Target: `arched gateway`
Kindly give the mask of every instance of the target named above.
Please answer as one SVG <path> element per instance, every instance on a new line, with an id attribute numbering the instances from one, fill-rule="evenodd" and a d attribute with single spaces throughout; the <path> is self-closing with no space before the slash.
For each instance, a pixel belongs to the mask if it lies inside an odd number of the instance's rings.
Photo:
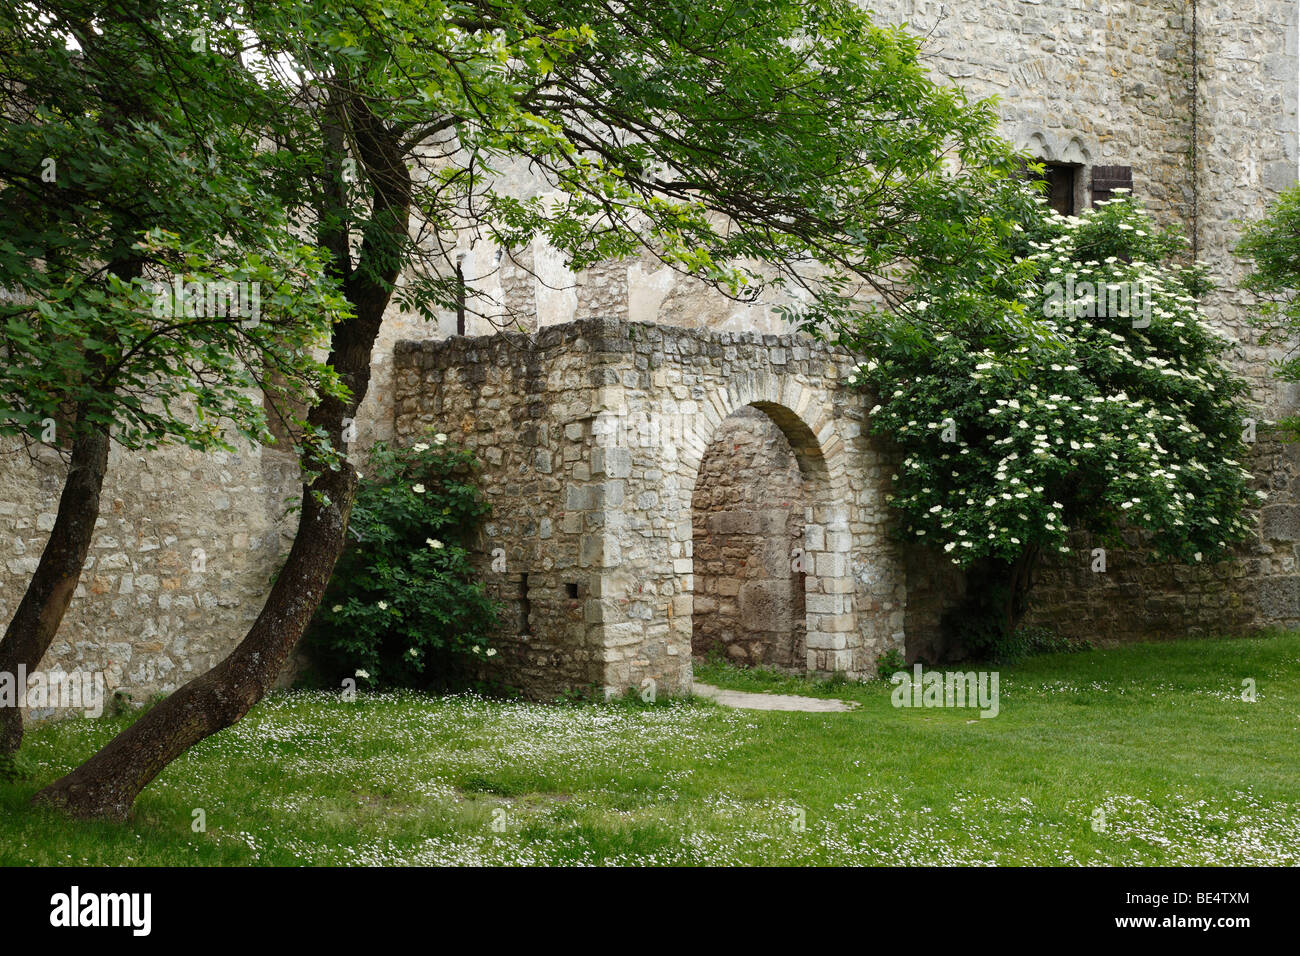
<path id="1" fill-rule="evenodd" d="M 732 413 L 755 408 L 776 424 L 798 463 L 804 512 L 802 544 L 790 544 L 791 569 L 802 574 L 805 621 L 803 665 L 810 671 L 869 675 L 879 652 L 903 646 L 904 584 L 900 554 L 886 537 L 888 468 L 865 431 L 866 406 L 860 393 L 841 385 L 852 364 L 847 354 L 800 336 L 757 335 L 593 319 L 544 328 L 541 332 L 401 343 L 396 348 L 396 435 L 411 443 L 431 428 L 474 450 L 484 463 L 482 485 L 494 509 L 476 549 L 482 570 L 509 609 L 508 626 L 498 642 L 501 677 L 537 697 L 592 686 L 613 694 L 654 684 L 659 694 L 681 694 L 691 682 L 693 579 L 692 496 L 706 450 Z"/>

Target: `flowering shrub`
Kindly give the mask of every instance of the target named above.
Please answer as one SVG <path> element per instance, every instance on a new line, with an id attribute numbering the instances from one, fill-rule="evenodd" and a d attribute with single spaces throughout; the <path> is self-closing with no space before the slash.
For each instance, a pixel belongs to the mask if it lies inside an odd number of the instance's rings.
<path id="1" fill-rule="evenodd" d="M 1300 335 L 1300 184 L 1284 192 L 1269 208 L 1265 216 L 1246 227 L 1236 253 L 1252 261 L 1252 270 L 1244 279 L 1243 286 L 1256 297 L 1257 313 L 1254 318 L 1261 331 L 1259 345 L 1278 346 L 1281 356 L 1271 361 L 1274 373 L 1280 379 L 1290 382 L 1300 381 L 1300 355 L 1295 347 Z M 1300 438 L 1300 416 L 1292 415 L 1276 423 L 1293 438 Z"/>
<path id="2" fill-rule="evenodd" d="M 356 678 L 358 688 L 452 686 L 474 676 L 477 662 L 496 654 L 487 644 L 497 611 L 474 579 L 464 542 L 489 509 L 471 478 L 475 460 L 470 452 L 446 445 L 446 435 L 438 434 L 404 449 L 375 443 L 350 518 L 349 541 L 306 636 L 306 647 L 321 679 L 336 687 L 343 678 Z"/>
<path id="3" fill-rule="evenodd" d="M 1070 219 L 1054 213 L 1017 226 L 1011 265 L 990 281 L 1013 285 L 1024 316 L 1038 316 L 1042 334 L 1008 342 L 998 330 L 1009 326 L 972 314 L 954 323 L 961 301 L 915 302 L 913 310 L 946 309 L 945 331 L 923 347 L 917 325 L 888 334 L 864 335 L 853 344 L 873 354 L 850 379 L 881 398 L 871 413 L 870 430 L 897 443 L 903 454 L 891 497 L 903 535 L 940 549 L 967 573 L 972 604 L 963 609 L 964 641 L 975 652 L 1012 633 L 1025 607 L 1039 557 L 1045 551 L 1068 553 L 1067 534 L 1081 528 L 1117 545 L 1121 527 L 1142 528 L 1155 555 L 1190 563 L 1221 558 L 1250 531 L 1243 513 L 1250 474 L 1239 463 L 1248 414 L 1241 401 L 1247 387 L 1220 362 L 1227 344 L 1201 325 L 1197 299 L 1209 288 L 1202 269 L 1168 263 L 1183 241 L 1177 233 L 1155 228 L 1139 204 L 1125 196 Z"/>

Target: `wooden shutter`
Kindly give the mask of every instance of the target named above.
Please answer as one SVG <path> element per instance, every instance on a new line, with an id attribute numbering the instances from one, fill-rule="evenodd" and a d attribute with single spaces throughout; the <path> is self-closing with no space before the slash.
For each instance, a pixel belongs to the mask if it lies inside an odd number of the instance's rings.
<path id="1" fill-rule="evenodd" d="M 1098 202 L 1111 199 L 1115 189 L 1126 189 L 1131 192 L 1133 185 L 1132 166 L 1094 166 L 1092 173 L 1092 203 L 1094 207 Z"/>

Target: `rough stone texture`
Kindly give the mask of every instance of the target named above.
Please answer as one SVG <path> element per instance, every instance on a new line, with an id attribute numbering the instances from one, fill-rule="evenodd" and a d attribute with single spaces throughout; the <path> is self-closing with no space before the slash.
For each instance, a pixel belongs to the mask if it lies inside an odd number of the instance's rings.
<path id="1" fill-rule="evenodd" d="M 451 387 L 446 408 L 499 423 L 502 444 L 494 450 L 489 428 L 447 429 L 455 437 L 471 435 L 500 475 L 510 428 L 528 429 L 530 458 L 511 459 L 511 483 L 491 489 L 510 528 L 496 534 L 514 550 L 510 574 L 527 572 L 532 643 L 521 642 L 514 667 L 536 692 L 587 683 L 611 686 L 662 673 L 673 686 L 686 686 L 690 596 L 690 500 L 698 461 L 723 417 L 748 403 L 765 402 L 794 446 L 809 489 L 830 483 L 833 492 L 808 501 L 821 522 L 847 523 L 851 535 L 879 536 L 887 516 L 875 490 L 854 518 L 838 489 L 857 480 L 855 496 L 876 488 L 881 476 L 830 469 L 834 449 L 822 444 L 822 469 L 804 430 L 820 416 L 860 429 L 827 395 L 825 374 L 797 364 L 820 352 L 803 342 L 774 347 L 748 333 L 787 333 L 773 297 L 750 305 L 731 301 L 645 257 L 572 273 L 545 247 L 500 254 L 490 243 L 465 236 L 458 247 L 475 299 L 467 330 L 479 336 L 515 320 L 541 336 L 393 348 L 400 339 L 444 338 L 455 331 L 455 315 L 443 311 L 434 323 L 390 309 L 375 351 L 371 389 L 358 416 L 358 454 L 374 440 L 408 432 L 417 417 L 452 418 L 452 412 L 418 407 L 435 399 L 438 382 L 398 379 L 426 371 L 413 356 L 490 357 L 483 371 L 440 369 Z M 1193 93 L 1193 5 L 1187 0 L 973 0 L 880 0 L 876 16 L 929 35 L 930 67 L 977 97 L 998 93 L 1002 132 L 1041 159 L 1080 164 L 1077 200 L 1085 204 L 1093 165 L 1131 165 L 1136 193 L 1162 221 L 1183 224 L 1223 287 L 1208 305 L 1213 322 L 1240 344 L 1240 366 L 1253 378 L 1262 419 L 1296 409 L 1296 390 L 1267 380 L 1266 352 L 1252 342 L 1236 281 L 1243 267 L 1229 252 L 1241 227 L 1297 176 L 1297 5 L 1289 0 L 1201 0 L 1196 7 L 1196 97 Z M 172 688 L 231 649 L 256 613 L 295 524 L 283 518 L 284 498 L 298 491 L 292 464 L 276 451 L 205 456 L 178 449 L 142 455 L 113 450 L 101 526 L 87 571 L 46 667 L 102 670 L 138 699 Z M 1107 575 L 1089 573 L 1086 547 L 1044 568 L 1035 619 L 1098 641 L 1300 624 L 1300 507 L 1295 494 L 1297 451 L 1262 434 L 1250 460 L 1270 498 L 1261 511 L 1261 536 L 1234 566 L 1189 569 L 1145 566 L 1138 545 L 1110 554 Z M 807 593 L 808 649 L 814 668 L 869 671 L 869 648 L 902 642 L 902 570 L 893 559 L 854 566 L 854 583 L 842 579 L 832 550 Z M 11 615 L 51 521 L 63 469 L 6 453 L 0 460 L 0 614 Z M 909 657 L 932 645 L 941 609 L 960 594 L 961 577 L 925 551 L 907 550 Z M 627 407 L 627 416 L 682 412 L 694 401 L 699 432 L 674 457 L 594 435 Z M 551 327 L 596 314 L 667 325 L 728 330 L 723 336 L 657 330 L 635 343 Z M 521 165 L 501 173 L 521 197 L 553 195 Z M 788 381 L 812 395 L 801 409 L 781 399 Z M 206 549 L 206 572 L 188 571 L 195 547 Z M 519 605 L 522 579 L 496 582 Z M 539 396 L 521 419 L 516 393 Z M 853 594 L 851 613 L 835 603 L 834 594 Z M 592 628 L 623 644 L 592 641 Z"/>
<path id="2" fill-rule="evenodd" d="M 876 655 L 903 642 L 904 589 L 895 549 L 887 540 L 883 493 L 887 464 L 863 435 L 864 397 L 840 386 L 851 360 L 844 353 L 792 336 L 722 333 L 594 319 L 544 329 L 534 337 L 518 334 L 398 345 L 396 434 L 408 442 L 432 427 L 475 450 L 485 464 L 482 481 L 495 510 L 478 550 L 480 564 L 506 597 L 520 601 L 516 582 L 527 582 L 528 633 L 502 633 L 501 675 L 538 696 L 593 684 L 612 694 L 653 683 L 658 693 L 689 692 L 694 588 L 692 496 L 706 451 L 727 418 L 748 405 L 760 410 L 780 429 L 804 476 L 805 667 L 812 671 L 869 675 Z M 490 570 L 493 554 L 505 558 L 505 572 Z"/>
<path id="3" fill-rule="evenodd" d="M 694 555 L 693 652 L 698 658 L 716 649 L 738 663 L 802 670 L 806 667 L 805 630 L 805 575 L 801 572 L 805 530 L 805 505 L 799 466 L 781 429 L 759 409 L 747 405 L 727 418 L 704 456 L 692 500 Z"/>
<path id="4" fill-rule="evenodd" d="M 1106 549 L 1106 573 L 1092 571 L 1092 549 L 1102 544 L 1080 533 L 1071 537 L 1072 554 L 1046 563 L 1035 591 L 1027 623 L 1045 625 L 1063 635 L 1103 644 L 1142 639 L 1154 640 L 1248 632 L 1266 628 L 1300 626 L 1300 608 L 1292 597 L 1300 580 L 1296 568 L 1297 528 L 1290 519 L 1294 505 L 1266 503 L 1258 512 L 1260 535 L 1238 547 L 1234 561 L 1192 566 L 1152 561 L 1137 532 L 1125 533 L 1124 547 Z M 1294 500 L 1294 493 L 1287 490 L 1295 478 L 1298 448 L 1273 439 L 1260 441 L 1242 460 L 1257 474 L 1251 489 L 1270 491 L 1270 502 Z"/>
<path id="5" fill-rule="evenodd" d="M 59 634 L 41 665 L 46 671 L 102 670 L 109 694 L 122 690 L 138 702 L 171 690 L 216 663 L 256 617 L 276 563 L 292 539 L 296 519 L 285 515 L 284 498 L 297 490 L 297 467 L 288 455 L 255 448 L 209 455 L 173 448 L 147 455 L 112 447 L 100 516 L 82 577 Z M 65 468 L 48 448 L 39 464 L 29 464 L 22 449 L 8 444 L 0 471 L 0 617 L 9 622 L 53 524 Z"/>
<path id="6" fill-rule="evenodd" d="M 606 560 L 604 533 L 605 508 L 623 489 L 592 470 L 592 408 L 599 398 L 601 371 L 591 364 L 591 351 L 600 345 L 584 329 L 572 326 L 551 331 L 534 341 L 516 334 L 471 339 L 454 338 L 442 343 L 399 343 L 396 353 L 397 383 L 396 432 L 409 442 L 430 427 L 475 450 L 485 465 L 481 484 L 494 512 L 482 530 L 479 567 L 505 606 L 509 626 L 498 643 L 502 670 L 511 680 L 538 697 L 604 683 L 604 642 L 593 637 Z"/>

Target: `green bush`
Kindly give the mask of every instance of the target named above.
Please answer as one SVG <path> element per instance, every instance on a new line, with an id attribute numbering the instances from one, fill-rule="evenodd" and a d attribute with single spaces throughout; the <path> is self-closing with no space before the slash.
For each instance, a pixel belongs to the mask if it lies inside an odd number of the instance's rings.
<path id="1" fill-rule="evenodd" d="M 336 688 L 343 679 L 355 678 L 360 689 L 398 688 L 441 689 L 468 685 L 480 675 L 482 662 L 496 654 L 488 639 L 496 623 L 497 608 L 474 578 L 465 545 L 489 508 L 472 478 L 476 462 L 471 452 L 446 445 L 446 436 L 440 434 L 406 448 L 381 443 L 374 444 L 350 520 L 348 545 L 335 569 L 324 598 L 305 636 L 305 646 L 319 682 Z"/>
<path id="2" fill-rule="evenodd" d="M 892 648 L 877 656 L 875 660 L 878 679 L 887 681 L 897 672 L 907 670 L 907 665 L 903 654 L 896 648 Z"/>
<path id="3" fill-rule="evenodd" d="M 1004 273 L 987 280 L 1006 295 L 1016 294 L 1021 318 L 1033 321 L 1033 334 L 1005 336 L 1011 317 L 990 317 L 981 308 L 988 296 L 937 295 L 914 302 L 912 318 L 901 313 L 892 329 L 864 329 L 854 348 L 870 357 L 849 377 L 878 400 L 869 415 L 871 434 L 891 442 L 901 454 L 889 500 L 900 536 L 937 550 L 966 573 L 969 599 L 949 620 L 948 632 L 972 655 L 999 657 L 1002 642 L 1013 639 L 1044 556 L 1072 553 L 1071 533 L 1089 532 L 1093 547 L 1124 548 L 1124 530 L 1141 530 L 1152 559 L 1194 564 L 1228 559 L 1252 533 L 1250 508 L 1265 497 L 1239 459 L 1247 455 L 1248 386 L 1226 361 L 1232 344 L 1205 324 L 1198 299 L 1208 288 L 1203 268 L 1183 266 L 1174 254 L 1186 244 L 1178 233 L 1156 227 L 1139 202 L 1123 197 L 1068 218 L 1046 211 L 1026 219 L 1008 245 L 1013 257 Z M 1089 567 L 1086 553 L 1059 560 Z M 943 332 L 930 336 L 929 315 Z"/>

